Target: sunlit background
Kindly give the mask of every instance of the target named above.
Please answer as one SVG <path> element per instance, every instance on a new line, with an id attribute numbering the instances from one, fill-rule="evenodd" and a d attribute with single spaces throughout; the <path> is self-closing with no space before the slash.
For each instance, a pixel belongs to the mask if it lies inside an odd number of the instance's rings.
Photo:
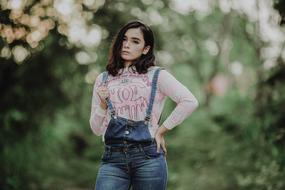
<path id="1" fill-rule="evenodd" d="M 168 160 L 169 174 L 168 189 L 183 190 L 285 190 L 285 95 L 285 28 L 285 2 L 281 0 L 146 0 L 135 1 L 120 0 L 0 0 L 0 90 L 1 94 L 0 107 L 0 189 L 93 189 L 103 149 L 102 139 L 91 133 L 89 122 L 93 85 L 96 78 L 105 68 L 108 58 L 109 47 L 116 33 L 122 25 L 131 20 L 139 19 L 151 26 L 155 34 L 155 46 L 156 64 L 164 67 L 193 92 L 199 102 L 199 108 L 185 121 L 167 134 Z M 169 115 L 176 105 L 168 98 L 163 112 L 162 121 Z"/>

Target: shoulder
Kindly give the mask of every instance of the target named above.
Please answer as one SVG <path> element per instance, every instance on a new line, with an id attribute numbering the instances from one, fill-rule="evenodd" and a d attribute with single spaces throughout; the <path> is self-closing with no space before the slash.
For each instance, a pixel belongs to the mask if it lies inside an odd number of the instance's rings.
<path id="1" fill-rule="evenodd" d="M 106 80 L 106 77 L 108 77 L 108 73 L 109 72 L 105 71 L 103 72 L 102 72 L 96 77 L 95 84 L 99 85 L 100 84 L 104 81 L 102 80 Z"/>
<path id="2" fill-rule="evenodd" d="M 96 81 L 99 81 L 97 80 L 102 81 L 104 74 L 105 76 L 106 71 L 103 71 L 105 72 L 101 72 L 96 78 Z"/>
<path id="3" fill-rule="evenodd" d="M 164 80 L 170 77 L 172 77 L 172 76 L 164 67 L 156 66 L 152 66 L 148 68 L 148 76 L 151 78 L 153 78 L 155 73 L 155 71 L 159 71 L 158 76 L 158 82 L 159 84 L 162 80 L 164 83 Z"/>
<path id="4" fill-rule="evenodd" d="M 159 66 L 152 66 L 148 68 L 148 73 L 155 74 L 153 73 L 157 70 L 159 70 L 159 76 L 162 75 L 172 75 L 167 71 L 168 70 L 163 67 Z"/>
<path id="5" fill-rule="evenodd" d="M 165 68 L 164 67 L 156 66 L 152 66 L 148 68 L 148 72 L 149 74 L 153 74 L 156 70 L 160 70 L 160 72 L 165 70 Z"/>

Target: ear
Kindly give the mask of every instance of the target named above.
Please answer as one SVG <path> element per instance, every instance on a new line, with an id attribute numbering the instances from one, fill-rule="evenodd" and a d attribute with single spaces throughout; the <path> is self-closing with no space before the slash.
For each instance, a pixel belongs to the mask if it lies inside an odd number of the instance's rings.
<path id="1" fill-rule="evenodd" d="M 144 49 L 142 53 L 142 54 L 146 55 L 148 52 L 150 48 L 149 44 L 148 46 L 144 47 Z"/>

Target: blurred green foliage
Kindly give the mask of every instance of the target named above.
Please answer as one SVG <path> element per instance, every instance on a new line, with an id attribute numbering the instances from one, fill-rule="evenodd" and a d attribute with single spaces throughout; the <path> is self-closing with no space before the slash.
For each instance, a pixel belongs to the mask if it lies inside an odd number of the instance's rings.
<path id="1" fill-rule="evenodd" d="M 280 190 L 285 189 L 285 152 L 284 87 L 285 65 L 281 53 L 274 62 L 275 66 L 270 69 L 264 69 L 263 64 L 266 60 L 261 50 L 269 45 L 262 38 L 258 26 L 259 22 L 250 20 L 248 16 L 235 10 L 227 12 L 221 10 L 216 3 L 211 4 L 213 10 L 207 14 L 197 11 L 192 11 L 187 14 L 179 13 L 173 9 L 173 1 L 105 1 L 103 6 L 91 11 L 85 5 L 82 12 L 91 13 L 93 17 L 89 21 L 108 31 L 107 37 L 97 46 L 88 47 L 70 42 L 69 37 L 58 31 L 60 19 L 51 17 L 55 22 L 55 27 L 49 31 L 48 36 L 40 41 L 38 47 L 32 48 L 23 38 L 10 43 L 1 35 L 0 42 L 1 53 L 0 64 L 0 90 L 1 94 L 0 107 L 0 189 L 93 189 L 103 149 L 101 138 L 93 135 L 89 126 L 89 119 L 93 86 L 90 80 L 104 69 L 107 60 L 109 47 L 114 35 L 121 26 L 131 19 L 140 19 L 151 23 L 156 37 L 156 52 L 158 63 L 168 69 L 197 96 L 200 104 L 197 110 L 179 126 L 167 134 L 169 178 L 168 189 L 183 190 L 226 190 L 230 189 L 241 190 Z M 4 52 L 20 45 L 27 48 L 31 55 L 19 62 Z M 79 64 L 76 56 L 79 51 L 88 52 L 92 58 L 89 64 Z M 0 12 L 1 22 L 17 28 L 9 16 L 10 10 Z M 163 122 L 176 105 L 168 98 L 162 117 Z M 32 14 L 29 10 L 38 1 L 31 1 L 25 10 L 27 14 Z M 276 5 L 282 16 L 281 2 L 275 0 Z M 233 74 L 241 66 L 243 67 L 241 74 Z M 160 24 L 157 12 L 164 18 Z"/>

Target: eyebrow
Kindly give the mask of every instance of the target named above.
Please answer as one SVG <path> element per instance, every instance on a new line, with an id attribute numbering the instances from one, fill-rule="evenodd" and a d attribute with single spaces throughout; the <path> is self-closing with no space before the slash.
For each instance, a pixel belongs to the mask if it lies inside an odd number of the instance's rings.
<path id="1" fill-rule="evenodd" d="M 135 37 L 131 37 L 131 39 L 141 41 L 140 39 Z M 124 39 L 126 37 L 127 38 L 126 34 L 125 36 L 124 34 Z"/>

